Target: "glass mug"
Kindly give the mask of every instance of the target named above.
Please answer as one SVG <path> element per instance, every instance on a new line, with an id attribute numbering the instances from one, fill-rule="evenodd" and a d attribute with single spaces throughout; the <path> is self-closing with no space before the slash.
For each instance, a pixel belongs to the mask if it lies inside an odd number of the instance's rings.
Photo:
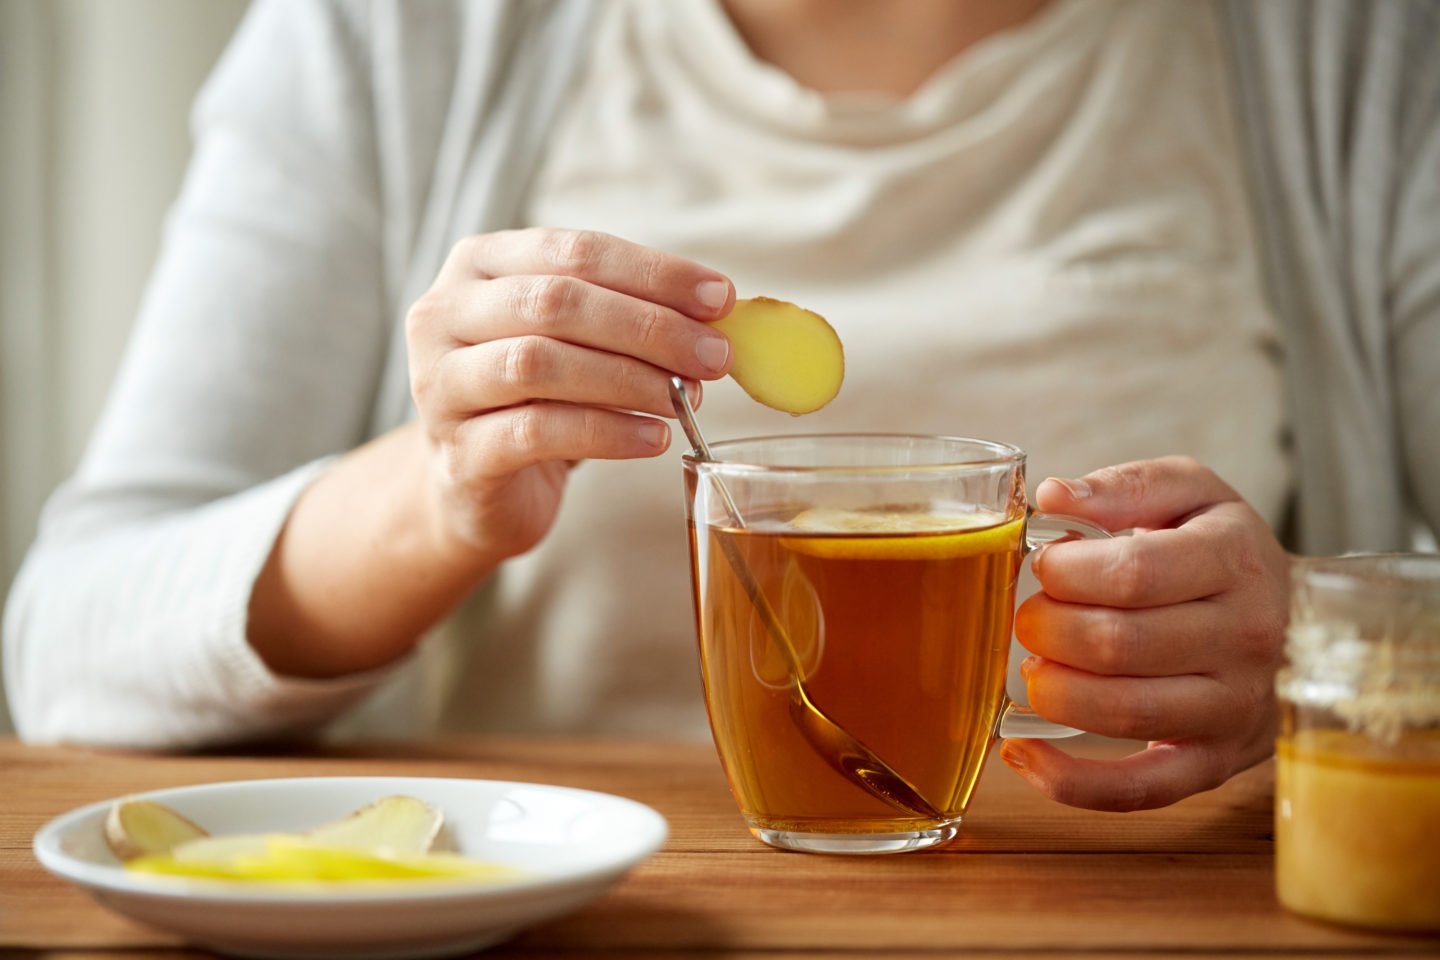
<path id="1" fill-rule="evenodd" d="M 1286 667 L 1276 676 L 1281 718 L 1276 771 L 1276 877 L 1278 898 L 1288 909 L 1323 920 L 1386 929 L 1440 931 L 1440 695 L 1440 555 L 1382 555 L 1303 561 L 1294 566 Z"/>
<path id="2" fill-rule="evenodd" d="M 814 852 L 875 853 L 924 849 L 955 837 L 994 737 L 1065 737 L 1080 732 L 1045 721 L 1005 696 L 1017 572 L 1026 553 L 1045 543 L 1110 534 L 1081 520 L 1030 513 L 1025 495 L 1025 452 L 1011 445 L 963 438 L 876 434 L 770 437 L 713 443 L 710 461 L 688 454 L 684 459 L 695 606 L 705 697 L 712 733 L 734 797 L 753 835 L 776 847 Z"/>

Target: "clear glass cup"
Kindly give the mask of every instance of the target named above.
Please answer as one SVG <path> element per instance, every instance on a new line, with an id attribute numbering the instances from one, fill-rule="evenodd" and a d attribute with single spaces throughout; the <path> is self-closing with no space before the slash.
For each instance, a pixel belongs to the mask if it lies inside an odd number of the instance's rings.
<path id="1" fill-rule="evenodd" d="M 1278 898 L 1287 908 L 1310 917 L 1346 924 L 1401 930 L 1440 930 L 1440 555 L 1382 555 L 1303 561 L 1294 568 L 1286 667 L 1276 677 L 1283 724 L 1277 744 L 1276 815 L 1276 873 Z"/>
<path id="2" fill-rule="evenodd" d="M 1010 702 L 1004 693 L 1017 577 L 1025 553 L 1046 542 L 1109 534 L 1080 520 L 1032 514 L 1026 501 L 1023 451 L 1010 445 L 970 439 L 897 435 L 826 435 L 746 439 L 711 444 L 712 461 L 686 456 L 684 464 L 696 615 L 706 702 L 715 742 L 739 808 L 755 836 L 775 846 L 812 852 L 893 853 L 933 846 L 955 837 L 994 737 L 1055 737 L 1076 734 Z"/>

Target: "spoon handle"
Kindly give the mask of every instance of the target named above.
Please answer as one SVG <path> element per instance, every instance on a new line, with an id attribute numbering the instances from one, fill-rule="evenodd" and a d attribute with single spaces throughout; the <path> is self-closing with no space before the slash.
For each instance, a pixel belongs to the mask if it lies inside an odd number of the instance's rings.
<path id="1" fill-rule="evenodd" d="M 709 447 L 699 429 L 694 410 L 684 387 L 684 381 L 679 376 L 671 376 L 669 385 L 671 401 L 682 428 L 698 459 L 705 461 L 713 460 Z"/>
<path id="2" fill-rule="evenodd" d="M 684 381 L 679 376 L 671 376 L 669 386 L 670 397 L 677 417 L 686 436 L 692 447 L 696 459 L 703 462 L 715 462 L 709 448 L 699 428 L 694 411 L 684 387 Z M 719 478 L 715 477 L 714 484 L 722 499 L 726 510 L 734 527 L 738 529 L 746 529 L 746 524 L 738 508 L 725 485 Z"/>

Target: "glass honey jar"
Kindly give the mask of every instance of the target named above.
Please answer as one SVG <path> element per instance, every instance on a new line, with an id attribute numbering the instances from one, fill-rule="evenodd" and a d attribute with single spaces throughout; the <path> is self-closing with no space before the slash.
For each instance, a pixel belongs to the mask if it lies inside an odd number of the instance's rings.
<path id="1" fill-rule="evenodd" d="M 1288 664 L 1276 677 L 1282 718 L 1277 748 L 1276 797 L 1276 873 L 1278 899 L 1294 912 L 1331 922 L 1394 930 L 1440 930 L 1440 555 L 1382 555 L 1299 562 L 1295 567 L 1286 651 Z"/>

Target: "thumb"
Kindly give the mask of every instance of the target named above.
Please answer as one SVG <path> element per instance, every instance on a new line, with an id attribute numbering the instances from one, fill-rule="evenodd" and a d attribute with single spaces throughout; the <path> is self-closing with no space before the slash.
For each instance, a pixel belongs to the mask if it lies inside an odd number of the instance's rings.
<path id="1" fill-rule="evenodd" d="M 1036 490 L 1036 506 L 1043 511 L 1070 515 L 1086 519 L 1110 530 L 1134 528 L 1161 528 L 1175 526 L 1196 512 L 1217 503 L 1240 500 L 1239 495 L 1213 472 L 1190 457 L 1173 456 L 1152 460 L 1136 461 L 1100 469 L 1077 479 L 1048 478 Z"/>

